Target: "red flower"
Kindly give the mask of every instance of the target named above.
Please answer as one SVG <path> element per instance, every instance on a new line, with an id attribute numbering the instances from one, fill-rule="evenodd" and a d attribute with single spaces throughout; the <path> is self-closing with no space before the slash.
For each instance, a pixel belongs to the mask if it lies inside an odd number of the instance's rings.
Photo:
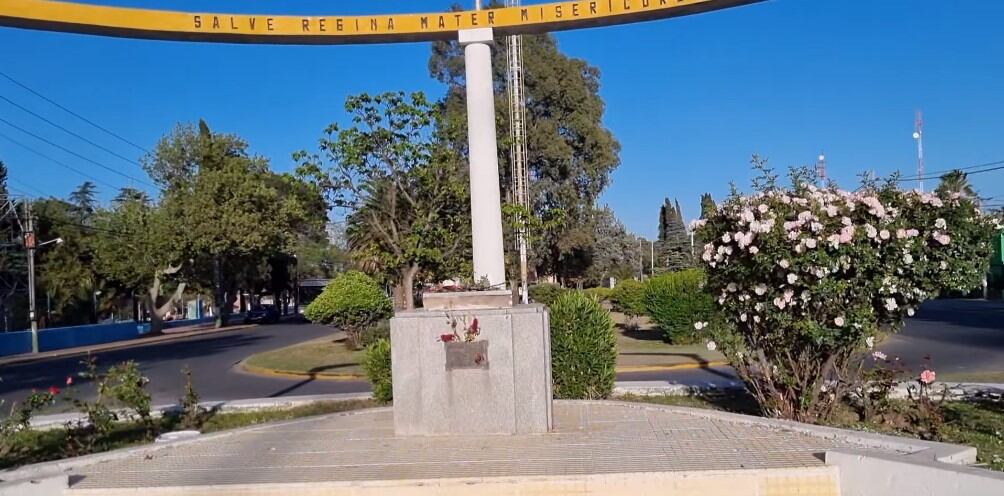
<path id="1" fill-rule="evenodd" d="M 73 379 L 72 376 L 67 376 L 66 381 L 66 386 L 70 387 L 73 383 Z"/>
<path id="2" fill-rule="evenodd" d="M 60 391 L 61 390 L 57 387 L 53 385 L 48 389 L 49 394 L 54 395 L 58 395 Z"/>
<path id="3" fill-rule="evenodd" d="M 440 340 L 445 343 L 446 342 L 450 342 L 454 341 L 455 337 L 454 334 L 451 334 L 447 333 L 449 334 L 444 334 L 440 336 Z"/>
<path id="4" fill-rule="evenodd" d="M 479 328 L 478 319 L 474 318 L 470 326 L 469 331 L 470 334 L 475 336 L 479 334 Z"/>

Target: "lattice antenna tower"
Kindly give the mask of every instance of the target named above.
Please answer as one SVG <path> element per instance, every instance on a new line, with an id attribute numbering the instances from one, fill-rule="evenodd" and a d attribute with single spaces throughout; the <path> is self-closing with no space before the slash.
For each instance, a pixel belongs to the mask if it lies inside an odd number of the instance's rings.
<path id="1" fill-rule="evenodd" d="M 917 110 L 915 118 L 915 128 L 913 136 L 917 143 L 917 174 L 919 191 L 924 192 L 924 177 L 925 169 L 923 147 L 923 118 L 921 110 Z"/>
<path id="2" fill-rule="evenodd" d="M 511 146 L 510 154 L 511 160 L 511 174 L 510 201 L 528 215 L 530 211 L 529 192 L 529 177 L 527 159 L 526 114 L 525 90 L 523 76 L 522 35 L 511 35 L 506 38 L 507 48 L 507 84 Z M 521 219 L 517 224 L 515 235 L 515 247 L 519 253 L 521 296 L 523 304 L 528 302 L 528 260 L 529 242 L 526 230 L 526 219 Z M 505 5 L 511 7 L 520 5 L 520 0 L 506 0 Z"/>
<path id="3" fill-rule="evenodd" d="M 816 164 L 816 171 L 817 183 L 821 186 L 825 186 L 827 182 L 826 165 L 826 159 L 824 153 L 820 151 Z"/>

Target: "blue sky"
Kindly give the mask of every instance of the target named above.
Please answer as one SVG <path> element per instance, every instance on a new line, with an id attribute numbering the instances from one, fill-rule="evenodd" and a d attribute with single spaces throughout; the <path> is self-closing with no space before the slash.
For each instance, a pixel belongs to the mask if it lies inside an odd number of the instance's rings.
<path id="1" fill-rule="evenodd" d="M 611 206 L 631 230 L 646 236 L 655 235 L 658 210 L 664 196 L 679 197 L 688 218 L 696 216 L 699 194 L 706 191 L 719 198 L 727 194 L 730 179 L 746 188 L 750 177 L 748 158 L 756 151 L 779 167 L 812 163 L 821 150 L 827 155 L 829 175 L 845 186 L 854 186 L 861 170 L 913 172 L 916 150 L 911 136 L 915 109 L 924 110 L 926 163 L 930 171 L 1004 160 L 1004 38 L 1000 34 L 1004 2 L 985 0 L 771 0 L 761 4 L 678 19 L 557 34 L 562 51 L 598 66 L 607 108 L 605 122 L 622 144 L 622 162 L 602 200 Z M 0 70 L 81 114 L 147 148 L 178 122 L 205 118 L 215 130 L 240 133 L 279 170 L 289 170 L 293 150 L 313 149 L 325 125 L 343 119 L 342 104 L 347 94 L 393 90 L 423 90 L 438 97 L 444 89 L 427 75 L 428 44 L 311 47 L 222 45 L 116 39 L 0 28 Z M 226 12 L 345 14 L 446 10 L 451 2 L 426 0 L 400 1 L 374 0 L 346 2 L 239 0 L 94 0 L 98 3 Z M 85 178 L 35 157 L 0 138 L 0 158 L 11 167 L 15 188 L 33 194 L 65 195 Z M 143 177 L 139 167 L 87 145 L 0 101 L 0 117 L 101 163 Z M 129 158 L 141 152 L 91 129 L 0 77 L 0 94 Z M 0 124 L 0 132 L 111 184 L 124 185 L 130 181 Z M 1004 170 L 975 175 L 971 179 L 983 196 L 1004 196 Z M 104 199 L 114 195 L 108 186 L 101 186 Z"/>

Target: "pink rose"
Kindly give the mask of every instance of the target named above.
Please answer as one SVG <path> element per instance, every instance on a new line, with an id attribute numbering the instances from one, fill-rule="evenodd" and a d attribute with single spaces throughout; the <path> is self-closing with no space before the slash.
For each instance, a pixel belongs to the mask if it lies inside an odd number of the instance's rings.
<path id="1" fill-rule="evenodd" d="M 921 383 L 929 385 L 934 382 L 936 378 L 936 374 L 933 370 L 925 369 L 920 375 L 919 379 Z"/>

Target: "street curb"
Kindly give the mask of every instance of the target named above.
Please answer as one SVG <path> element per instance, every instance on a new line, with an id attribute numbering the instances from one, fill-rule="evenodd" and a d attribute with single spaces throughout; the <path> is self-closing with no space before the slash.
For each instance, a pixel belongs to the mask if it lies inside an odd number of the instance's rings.
<path id="1" fill-rule="evenodd" d="M 10 470 L 0 470 L 0 482 L 8 483 L 32 479 L 41 479 L 64 474 L 83 467 L 122 459 L 133 455 L 150 453 L 166 449 L 202 441 L 212 441 L 251 431 L 278 426 L 283 426 L 312 421 L 322 417 L 353 415 L 365 411 L 375 411 L 391 407 L 374 407 L 320 415 L 254 425 L 202 435 L 192 438 L 160 443 L 152 443 L 100 453 L 34 464 Z"/>
<path id="2" fill-rule="evenodd" d="M 687 369 L 696 369 L 718 367 L 728 365 L 728 361 L 718 360 L 712 361 L 696 363 L 685 363 L 666 365 L 648 365 L 626 366 L 619 366 L 615 368 L 615 373 L 650 372 Z"/>
<path id="3" fill-rule="evenodd" d="M 290 371 L 284 371 L 255 366 L 248 364 L 246 359 L 238 364 L 241 371 L 249 374 L 270 377 L 291 378 L 300 379 L 309 378 L 315 380 L 342 381 L 361 381 L 365 380 L 365 375 L 348 373 L 342 374 L 325 374 Z"/>
<path id="4" fill-rule="evenodd" d="M 317 380 L 344 381 L 352 381 L 365 380 L 365 375 L 348 373 L 342 374 L 330 374 L 277 370 L 248 364 L 245 359 L 238 366 L 244 372 L 255 375 L 270 377 L 293 378 L 309 378 Z M 615 373 L 655 372 L 676 370 L 710 368 L 728 365 L 728 361 L 712 361 L 704 363 L 686 363 L 666 365 L 655 365 L 621 366 L 615 368 Z"/>
<path id="5" fill-rule="evenodd" d="M 187 332 L 167 333 L 159 336 L 121 341 L 90 347 L 69 349 L 62 353 L 58 350 L 54 350 L 54 353 L 43 356 L 27 355 L 17 355 L 7 358 L 0 358 L 0 367 L 11 365 L 39 362 L 77 356 L 85 356 L 93 353 L 123 349 L 159 343 L 196 336 L 209 335 L 224 332 L 242 330 L 259 327 L 259 324 L 239 324 L 220 328 L 212 328 Z"/>
<path id="6" fill-rule="evenodd" d="M 613 393 L 617 395 L 632 394 L 642 396 L 659 396 L 663 395 L 676 396 L 697 395 L 712 392 L 739 391 L 746 390 L 743 382 L 738 380 L 721 383 L 710 382 L 706 385 L 685 385 L 662 380 L 652 381 L 616 381 Z M 930 394 L 936 397 L 945 391 L 947 400 L 959 400 L 982 399 L 998 400 L 1004 397 L 1004 384 L 996 383 L 963 383 L 944 381 L 933 383 L 930 387 Z M 900 384 L 890 392 L 890 397 L 897 398 L 907 398 L 910 384 Z"/>
<path id="7" fill-rule="evenodd" d="M 372 399 L 372 394 L 368 392 L 361 393 L 341 393 L 318 395 L 311 395 L 289 396 L 273 398 L 262 398 L 235 400 L 211 401 L 199 402 L 202 408 L 223 413 L 260 410 L 293 408 L 320 402 L 333 401 L 346 401 Z M 35 417 L 31 422 L 31 428 L 36 429 L 44 429 L 61 427 L 67 423 L 85 419 L 85 415 L 78 412 L 64 414 L 55 414 Z M 168 405 L 154 406 L 151 410 L 155 418 L 180 409 L 180 405 L 174 404 Z"/>

